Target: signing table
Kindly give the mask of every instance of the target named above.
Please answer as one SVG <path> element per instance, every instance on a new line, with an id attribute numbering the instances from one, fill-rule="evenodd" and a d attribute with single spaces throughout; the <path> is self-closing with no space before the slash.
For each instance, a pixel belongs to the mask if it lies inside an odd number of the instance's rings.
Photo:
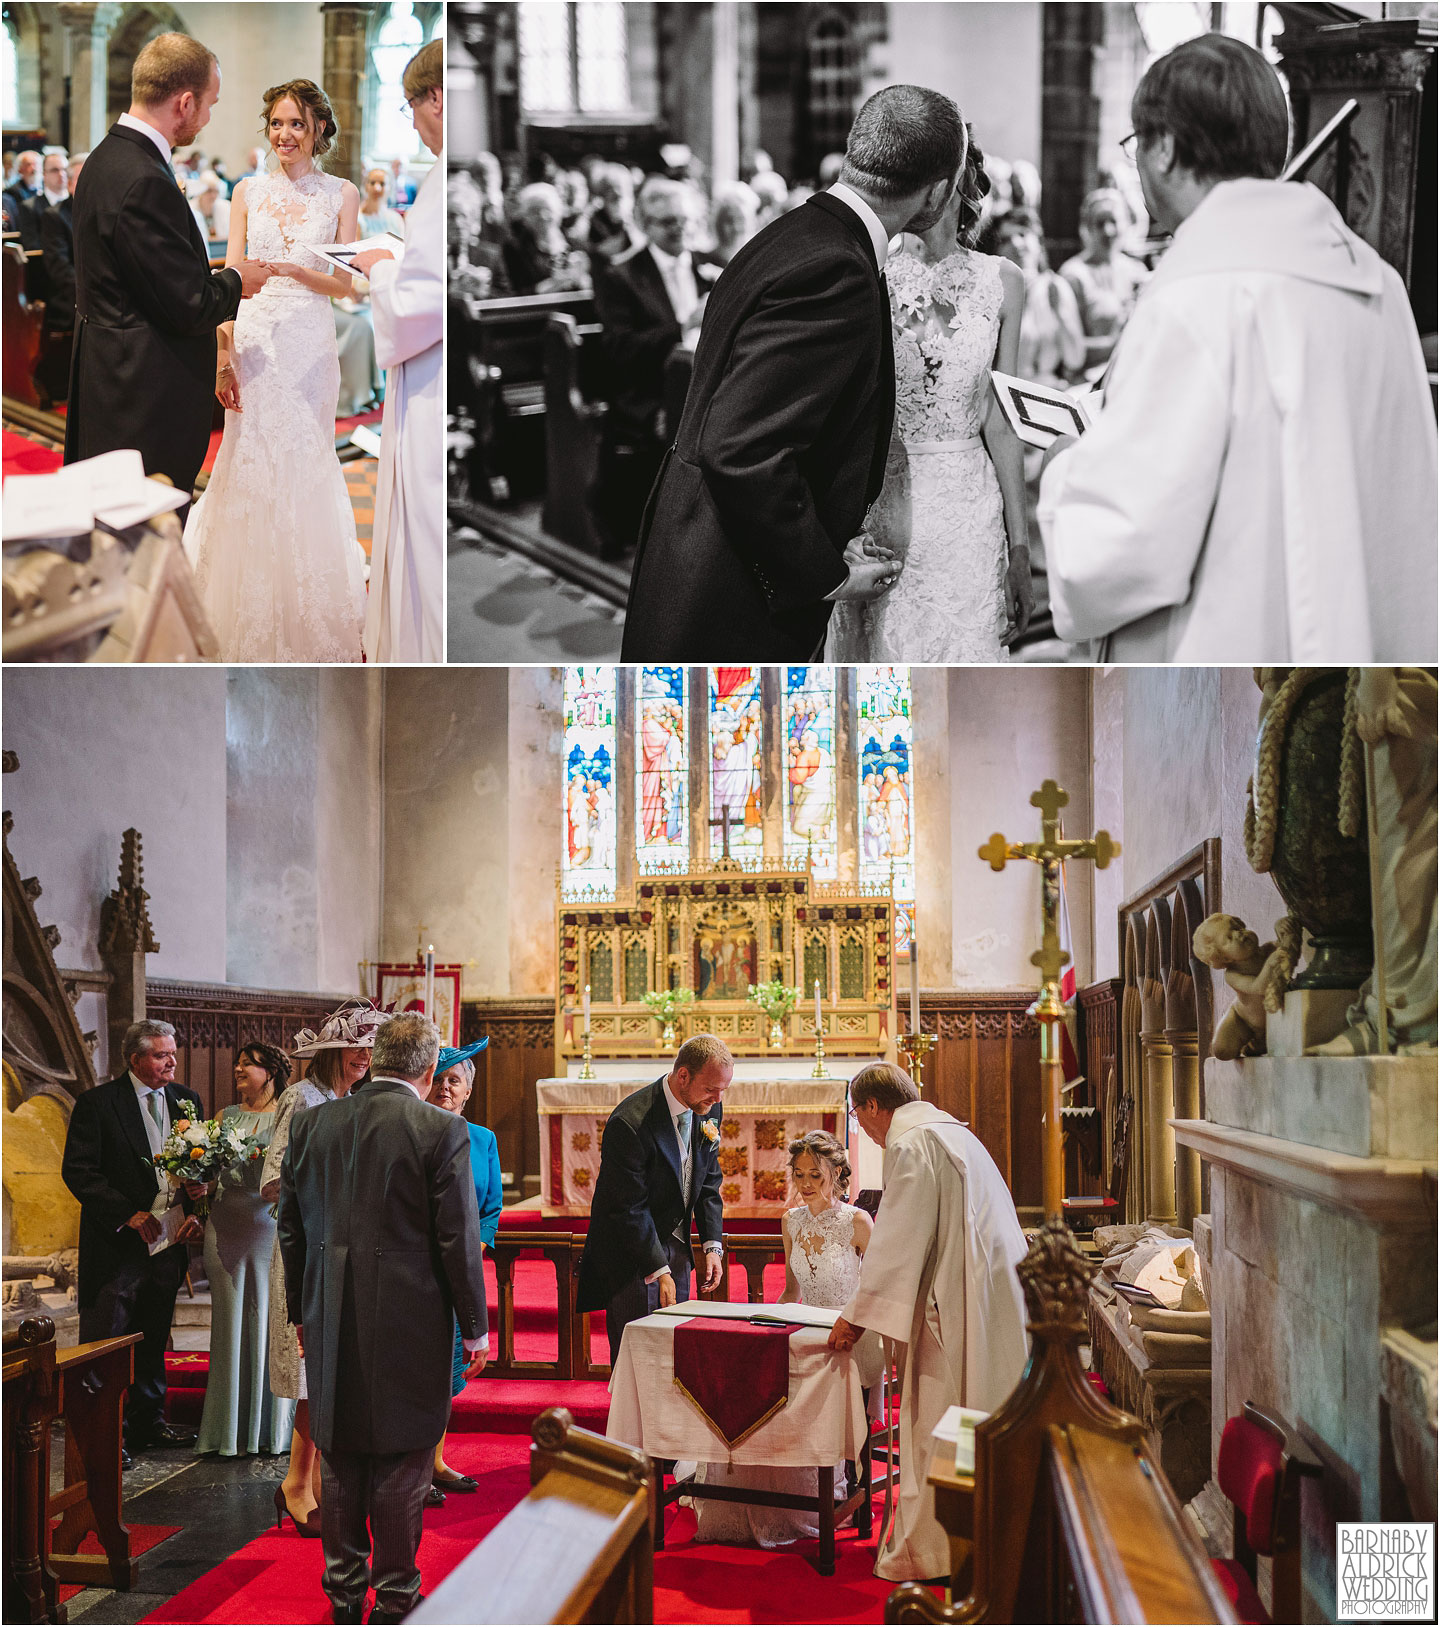
<path id="1" fill-rule="evenodd" d="M 817 1497 L 699 1483 L 689 1476 L 657 1494 L 655 1547 L 664 1546 L 664 1508 L 686 1495 L 816 1512 L 820 1527 L 819 1573 L 833 1575 L 835 1526 L 853 1514 L 862 1535 L 870 1534 L 871 1476 L 866 1404 L 853 1355 L 830 1353 L 825 1343 L 838 1312 L 805 1306 L 691 1301 L 629 1323 L 612 1379 L 607 1435 L 642 1450 L 651 1458 L 655 1486 L 663 1486 L 662 1460 L 688 1460 L 725 1465 L 817 1468 L 819 1480 Z M 856 1464 L 858 1487 L 847 1500 L 834 1500 L 834 1465 L 844 1459 Z M 768 1362 L 777 1363 L 771 1388 L 759 1377 Z"/>

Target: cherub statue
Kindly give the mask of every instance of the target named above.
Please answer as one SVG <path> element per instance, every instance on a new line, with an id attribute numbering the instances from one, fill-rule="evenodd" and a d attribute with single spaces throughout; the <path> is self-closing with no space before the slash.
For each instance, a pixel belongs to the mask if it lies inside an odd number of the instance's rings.
<path id="1" fill-rule="evenodd" d="M 1221 913 L 1208 916 L 1196 929 L 1192 939 L 1195 957 L 1210 968 L 1224 971 L 1226 983 L 1236 992 L 1236 1000 L 1217 1026 L 1211 1044 L 1211 1054 L 1222 1061 L 1244 1056 L 1265 1054 L 1266 1012 L 1280 1009 L 1288 967 L 1288 957 L 1273 943 L 1261 944 L 1257 936 L 1236 916 Z"/>

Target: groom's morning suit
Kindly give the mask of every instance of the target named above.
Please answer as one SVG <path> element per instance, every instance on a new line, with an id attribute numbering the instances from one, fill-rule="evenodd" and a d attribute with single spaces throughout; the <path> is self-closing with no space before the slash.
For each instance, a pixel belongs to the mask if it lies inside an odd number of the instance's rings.
<path id="1" fill-rule="evenodd" d="M 302 1326 L 311 1436 L 323 1454 L 321 1507 L 325 1589 L 339 1618 L 359 1620 L 369 1585 L 376 1589 L 376 1609 L 397 1619 L 414 1604 L 420 1582 L 415 1556 L 435 1450 L 450 1416 L 454 1322 L 467 1342 L 485 1339 L 488 1327 L 482 1247 L 466 1121 L 429 1104 L 402 1080 L 378 1075 L 354 1093 L 294 1118 L 282 1165 L 277 1231 L 290 1321 Z"/>
<path id="2" fill-rule="evenodd" d="M 144 1338 L 134 1349 L 134 1377 L 124 1410 L 126 1443 L 133 1450 L 143 1449 L 163 1421 L 166 1387 L 164 1359 L 178 1290 L 189 1263 L 187 1245 L 177 1243 L 152 1255 L 129 1219 L 142 1210 L 164 1211 L 168 1182 L 152 1161 L 176 1121 L 204 1115 L 198 1097 L 174 1083 L 151 1090 L 128 1073 L 79 1095 L 72 1111 L 62 1159 L 62 1180 L 81 1205 L 78 1272 L 79 1338 L 85 1342 L 139 1332 Z"/>
<path id="3" fill-rule="evenodd" d="M 642 529 L 624 632 L 623 661 L 692 660 L 807 661 L 823 643 L 832 606 L 825 600 L 847 577 L 843 553 L 882 484 L 894 412 L 894 373 L 888 295 L 870 233 L 855 210 L 831 193 L 818 193 L 742 246 L 710 294 L 679 434 L 662 467 Z"/>
<path id="4" fill-rule="evenodd" d="M 601 1159 L 579 1271 L 577 1306 L 582 1311 L 606 1310 L 612 1364 L 617 1358 L 625 1325 L 656 1310 L 659 1291 L 655 1275 L 668 1266 L 674 1278 L 678 1301 L 688 1300 L 692 1262 L 691 1223 L 694 1216 L 702 1243 L 720 1245 L 723 1219 L 717 1146 L 722 1107 L 718 1104 L 706 1115 L 690 1111 L 685 1156 L 664 1077 L 627 1097 L 608 1117 L 602 1137 Z M 716 1142 L 702 1130 L 707 1122 L 716 1126 Z"/>
<path id="5" fill-rule="evenodd" d="M 216 328 L 236 316 L 242 293 L 240 273 L 232 268 L 211 274 L 205 241 L 156 139 L 117 122 L 88 158 L 74 193 L 75 327 L 65 452 L 68 463 L 120 448 L 138 448 L 147 474 L 164 474 L 189 498 L 208 447 L 216 373 Z"/>

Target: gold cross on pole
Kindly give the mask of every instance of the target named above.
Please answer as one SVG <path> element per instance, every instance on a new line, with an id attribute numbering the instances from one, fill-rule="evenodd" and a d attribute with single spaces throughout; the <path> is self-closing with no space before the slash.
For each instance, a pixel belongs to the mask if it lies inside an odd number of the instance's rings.
<path id="1" fill-rule="evenodd" d="M 1030 957 L 1041 974 L 1040 995 L 1033 1009 L 1041 1024 L 1041 1071 L 1044 1106 L 1044 1199 L 1047 1216 L 1060 1217 L 1063 1213 L 1064 1178 L 1060 1112 L 1064 1070 L 1060 1042 L 1060 1027 L 1066 1012 L 1059 988 L 1059 977 L 1070 956 L 1062 949 L 1059 932 L 1061 865 L 1068 859 L 1092 860 L 1100 870 L 1122 851 L 1105 830 L 1098 830 L 1093 838 L 1070 840 L 1062 838 L 1060 814 L 1070 797 L 1054 780 L 1048 778 L 1029 800 L 1041 812 L 1042 834 L 1039 842 L 1011 843 L 998 831 L 977 852 L 998 873 L 1012 860 L 1036 862 L 1041 869 L 1043 926 L 1041 948 Z"/>

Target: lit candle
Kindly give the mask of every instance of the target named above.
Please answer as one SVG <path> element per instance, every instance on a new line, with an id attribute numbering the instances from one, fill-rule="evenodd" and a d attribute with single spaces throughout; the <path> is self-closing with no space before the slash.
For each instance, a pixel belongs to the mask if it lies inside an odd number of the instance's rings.
<path id="1" fill-rule="evenodd" d="M 424 1008 L 426 1016 L 435 1022 L 434 989 L 435 985 L 434 974 L 434 951 L 432 943 L 427 949 L 425 961 Z"/>
<path id="2" fill-rule="evenodd" d="M 912 1034 L 919 1034 L 920 1028 L 918 977 L 918 942 L 912 934 L 910 946 L 910 1029 Z"/>
<path id="3" fill-rule="evenodd" d="M 590 983 L 585 983 L 583 993 L 583 1026 L 585 1032 L 589 1032 L 591 1025 L 590 1015 L 591 1005 L 591 994 Z"/>
<path id="4" fill-rule="evenodd" d="M 822 1021 L 821 988 L 820 982 L 817 978 L 814 983 L 815 1019 L 816 1032 L 817 1036 L 822 1032 Z"/>

